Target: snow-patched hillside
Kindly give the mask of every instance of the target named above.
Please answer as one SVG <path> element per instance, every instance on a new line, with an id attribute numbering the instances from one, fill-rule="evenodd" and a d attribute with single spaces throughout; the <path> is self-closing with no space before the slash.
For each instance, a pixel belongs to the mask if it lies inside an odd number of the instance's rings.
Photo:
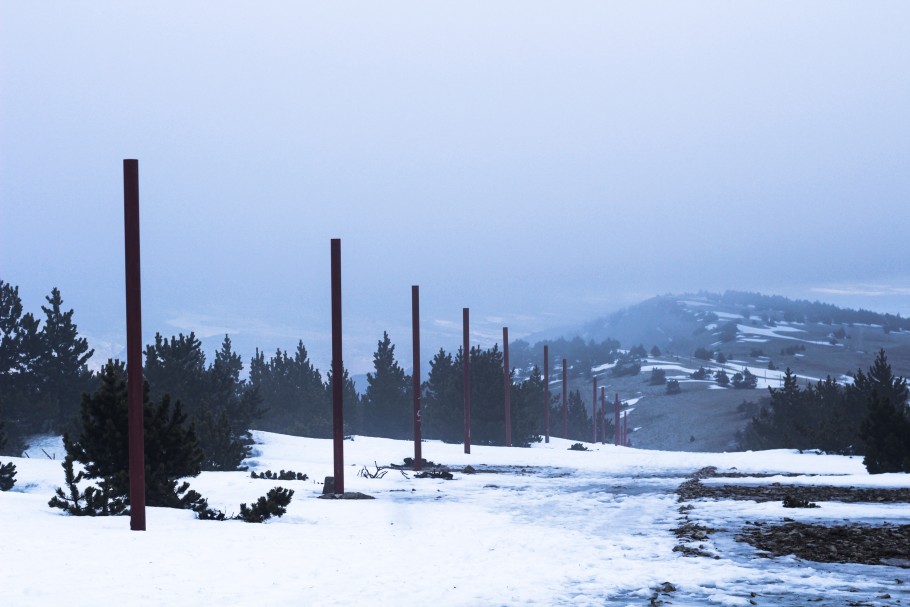
<path id="1" fill-rule="evenodd" d="M 814 563 L 792 557 L 762 558 L 751 546 L 732 540 L 745 521 L 791 518 L 834 524 L 845 519 L 908 524 L 910 512 L 906 505 L 825 503 L 813 510 L 784 510 L 780 503 L 696 501 L 686 517 L 723 529 L 701 543 L 718 558 L 681 556 L 672 530 L 681 518 L 674 489 L 698 468 L 715 465 L 720 471 L 798 473 L 786 482 L 910 487 L 910 475 L 867 476 L 859 458 L 781 451 L 746 453 L 678 453 L 589 445 L 591 452 L 568 451 L 569 442 L 558 439 L 528 449 L 477 447 L 467 456 L 460 445 L 425 442 L 424 457 L 457 469 L 470 463 L 479 474 L 455 473 L 455 480 L 417 479 L 392 469 L 380 480 L 357 477 L 360 468 L 400 462 L 413 452 L 409 442 L 361 437 L 345 442 L 347 490 L 371 494 L 375 501 L 319 501 L 322 477 L 332 474 L 331 441 L 256 432 L 256 455 L 248 462 L 252 470 L 292 470 L 308 474 L 312 480 L 280 482 L 251 479 L 248 472 L 204 473 L 191 482 L 216 507 L 231 513 L 279 483 L 296 491 L 286 516 L 263 524 L 199 521 L 188 511 L 149 508 L 147 532 L 130 532 L 128 517 L 76 518 L 46 507 L 55 487 L 63 484 L 62 468 L 53 442 L 42 445 L 57 460 L 12 458 L 19 470 L 15 490 L 0 494 L 3 561 L 0 573 L 3 605 L 579 605 L 648 605 L 657 587 L 668 581 L 676 589 L 660 598 L 679 605 L 793 605 L 820 598 L 823 604 L 905 604 L 910 600 L 908 571 L 897 567 Z M 748 479 L 748 483 L 780 482 L 783 477 Z"/>

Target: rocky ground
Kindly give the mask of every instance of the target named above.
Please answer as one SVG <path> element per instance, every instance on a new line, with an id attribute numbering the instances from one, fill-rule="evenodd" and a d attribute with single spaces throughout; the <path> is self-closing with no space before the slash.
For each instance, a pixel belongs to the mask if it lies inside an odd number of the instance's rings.
<path id="1" fill-rule="evenodd" d="M 839 525 L 806 524 L 784 518 L 781 524 L 756 521 L 748 524 L 734 537 L 738 541 L 747 542 L 770 556 L 795 555 L 801 558 L 818 562 L 878 564 L 910 568 L 910 525 L 874 525 L 855 523 Z M 895 489 L 792 485 L 777 483 L 750 486 L 726 484 L 718 485 L 701 483 L 701 479 L 722 476 L 746 476 L 735 474 L 718 474 L 714 468 L 705 468 L 680 485 L 677 491 L 680 503 L 702 498 L 722 500 L 780 501 L 793 507 L 815 507 L 816 503 L 830 501 L 876 503 L 907 503 L 910 509 L 910 489 Z M 716 530 L 691 521 L 687 515 L 693 505 L 684 503 L 680 508 L 680 524 L 674 531 L 680 540 L 676 550 L 690 556 L 718 557 L 705 550 L 703 545 L 692 545 L 708 538 Z"/>

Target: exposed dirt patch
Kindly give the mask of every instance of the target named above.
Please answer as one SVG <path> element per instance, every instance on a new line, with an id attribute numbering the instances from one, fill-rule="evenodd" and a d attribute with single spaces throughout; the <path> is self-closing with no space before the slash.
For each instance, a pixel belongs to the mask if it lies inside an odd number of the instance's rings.
<path id="1" fill-rule="evenodd" d="M 690 479 L 680 485 L 677 491 L 681 502 L 701 498 L 718 499 L 751 500 L 759 502 L 782 501 L 786 498 L 793 500 L 812 502 L 825 501 L 879 503 L 903 503 L 910 502 L 910 489 L 891 489 L 795 485 L 776 483 L 765 485 L 705 485 L 697 479 Z"/>
<path id="2" fill-rule="evenodd" d="M 789 522 L 781 525 L 757 522 L 745 527 L 735 538 L 776 556 L 792 554 L 808 560 L 835 563 L 859 563 L 877 565 L 882 564 L 910 568 L 910 525 L 888 525 L 875 526 L 860 524 L 853 524 L 833 526 L 814 525 L 796 522 Z"/>
<path id="3" fill-rule="evenodd" d="M 735 537 L 736 541 L 746 542 L 765 552 L 768 556 L 795 555 L 801 558 L 820 562 L 886 565 L 910 568 L 910 525 L 872 525 L 853 523 L 838 525 L 806 524 L 785 519 L 783 524 L 760 522 L 748 523 Z M 757 502 L 780 501 L 787 507 L 817 507 L 814 502 L 910 503 L 910 489 L 868 488 L 796 485 L 777 483 L 750 486 L 738 485 L 705 485 L 700 480 L 717 476 L 737 476 L 737 473 L 720 475 L 712 466 L 700 470 L 676 489 L 681 502 L 703 498 L 712 499 L 752 500 Z M 709 534 L 719 530 L 706 527 L 690 520 L 689 513 L 693 508 L 691 504 L 680 505 L 680 525 L 673 530 L 680 543 L 673 549 L 689 556 L 713 556 L 700 545 L 696 548 L 691 544 L 707 539 Z"/>

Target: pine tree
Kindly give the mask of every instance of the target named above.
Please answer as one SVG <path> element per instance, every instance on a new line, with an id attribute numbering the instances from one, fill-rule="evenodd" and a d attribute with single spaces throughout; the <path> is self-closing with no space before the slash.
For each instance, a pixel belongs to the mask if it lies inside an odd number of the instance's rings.
<path id="1" fill-rule="evenodd" d="M 233 352 L 230 337 L 226 335 L 211 365 L 207 367 L 201 343 L 192 332 L 167 339 L 156 333 L 154 344 L 147 346 L 145 374 L 149 382 L 151 399 L 159 399 L 166 395 L 182 403 L 196 428 L 200 446 L 204 453 L 203 470 L 235 470 L 249 454 L 252 441 L 250 430 L 255 420 L 263 415 L 259 390 L 240 379 L 243 367 L 241 356 Z"/>
<path id="2" fill-rule="evenodd" d="M 880 350 L 873 364 L 866 373 L 858 370 L 851 385 L 847 387 L 847 399 L 852 417 L 861 416 L 862 422 L 859 434 L 859 441 L 866 456 L 864 462 L 869 473 L 894 472 L 910 472 L 910 405 L 908 401 L 908 386 L 906 378 L 895 377 L 884 350 Z"/>
<path id="3" fill-rule="evenodd" d="M 230 337 L 225 335 L 221 349 L 216 352 L 215 360 L 206 373 L 209 389 L 200 411 L 193 417 L 198 429 L 200 444 L 205 454 L 203 470 L 236 470 L 250 453 L 252 441 L 250 430 L 257 419 L 261 418 L 264 412 L 261 407 L 262 400 L 257 388 L 240 379 L 243 366 L 241 357 L 233 352 Z"/>
<path id="4" fill-rule="evenodd" d="M 539 368 L 534 366 L 528 379 L 518 384 L 513 384 L 510 398 L 512 426 L 512 445 L 519 447 L 529 447 L 532 442 L 541 442 L 543 430 L 543 414 L 542 407 L 545 383 Z"/>
<path id="5" fill-rule="evenodd" d="M 37 371 L 44 354 L 44 345 L 41 338 L 40 323 L 30 312 L 24 314 L 18 288 L 0 280 L 0 399 L 5 403 L 7 419 L 12 423 L 6 428 L 9 435 L 11 452 L 19 452 L 25 435 L 47 429 L 57 421 L 52 416 L 55 412 L 46 406 L 48 401 L 42 391 L 42 384 Z"/>
<path id="6" fill-rule="evenodd" d="M 6 491 L 12 488 L 15 483 L 16 468 L 14 464 L 10 463 L 4 464 L 0 463 L 0 491 Z M 0 403 L 0 452 L 3 452 L 7 442 L 7 439 L 4 430 L 2 403 Z"/>
<path id="7" fill-rule="evenodd" d="M 395 345 L 391 343 L 388 333 L 384 332 L 383 339 L 378 342 L 377 349 L 373 356 L 374 373 L 367 373 L 367 387 L 364 400 L 365 432 L 371 435 L 405 440 L 413 435 L 411 380 L 394 358 Z"/>
<path id="8" fill-rule="evenodd" d="M 320 372 L 310 361 L 305 347 L 300 340 L 293 357 L 289 357 L 287 352 L 278 350 L 267 362 L 264 355 L 258 351 L 251 361 L 249 381 L 251 388 L 258 390 L 265 411 L 261 424 L 265 430 L 308 436 L 321 437 L 331 436 L 331 404 L 327 397 Z"/>
<path id="9" fill-rule="evenodd" d="M 156 333 L 154 343 L 146 347 L 145 354 L 144 375 L 150 386 L 150 398 L 155 401 L 167 394 L 182 403 L 187 413 L 193 415 L 204 406 L 209 387 L 206 375 L 206 361 L 201 342 L 196 337 L 193 331 L 188 335 L 180 334 L 169 339 L 163 338 L 160 333 Z"/>
<path id="10" fill-rule="evenodd" d="M 0 491 L 9 491 L 15 484 L 16 468 L 13 463 L 4 464 L 0 461 Z"/>
<path id="11" fill-rule="evenodd" d="M 649 383 L 652 385 L 663 385 L 667 383 L 666 372 L 664 369 L 657 368 L 653 368 L 652 371 Z"/>
<path id="12" fill-rule="evenodd" d="M 3 416 L 3 404 L 1 399 L 0 401 L 0 453 L 3 453 L 8 441 L 7 436 L 5 430 L 5 424 Z"/>
<path id="13" fill-rule="evenodd" d="M 105 479 L 113 496 L 129 496 L 129 455 L 127 390 L 124 364 L 110 360 L 100 372 L 100 386 L 94 394 L 83 395 L 78 439 L 67 445 L 67 453 L 84 465 L 86 479 Z M 172 407 L 169 395 L 163 396 L 158 404 L 149 401 L 149 388 L 146 382 L 143 392 L 143 406 L 144 412 L 146 503 L 150 506 L 185 507 L 199 495 L 188 491 L 188 482 L 178 486 L 177 479 L 199 475 L 203 457 L 193 426 L 186 424 L 186 417 L 178 400 Z"/>
<path id="14" fill-rule="evenodd" d="M 479 347 L 471 347 L 470 352 L 471 425 L 471 443 L 479 445 L 505 445 L 505 413 L 504 409 L 505 391 L 503 372 L 503 354 L 496 343 L 491 349 L 483 349 Z"/>
<path id="15" fill-rule="evenodd" d="M 895 376 L 887 359 L 886 352 L 882 348 L 871 366 L 865 373 L 859 368 L 854 375 L 853 381 L 846 389 L 846 396 L 850 410 L 848 415 L 855 420 L 863 420 L 869 415 L 871 403 L 879 399 L 886 399 L 895 406 L 900 407 L 906 405 L 908 398 L 908 385 L 905 378 Z M 861 436 L 857 436 L 857 450 L 861 453 L 865 453 L 865 441 Z"/>
<path id="16" fill-rule="evenodd" d="M 41 308 L 45 315 L 43 327 L 40 334 L 42 353 L 35 370 L 42 384 L 41 390 L 45 401 L 52 409 L 46 413 L 51 420 L 57 421 L 56 425 L 46 430 L 58 430 L 60 420 L 69 420 L 77 415 L 82 393 L 89 390 L 91 383 L 91 374 L 87 366 L 87 362 L 95 352 L 89 346 L 87 340 L 78 336 L 77 326 L 73 321 L 74 310 L 63 311 L 63 300 L 60 292 L 57 288 L 53 288 L 50 296 L 45 297 L 48 305 Z"/>
<path id="17" fill-rule="evenodd" d="M 354 383 L 347 369 L 343 367 L 342 380 L 343 384 L 342 397 L 344 424 L 344 434 L 353 434 L 361 431 L 362 423 L 362 409 L 359 396 L 356 391 Z M 327 438 L 332 436 L 332 421 L 333 389 L 334 377 L 331 369 L 327 375 L 327 379 L 324 385 L 325 395 L 324 400 L 328 406 L 325 412 L 325 425 L 315 430 L 320 433 L 313 436 L 322 436 Z"/>
<path id="18" fill-rule="evenodd" d="M 67 452 L 62 465 L 65 473 L 65 483 L 69 493 L 58 487 L 47 506 L 59 508 L 74 516 L 112 516 L 126 513 L 127 501 L 123 495 L 117 495 L 113 489 L 108 479 L 101 479 L 99 486 L 88 486 L 84 492 L 80 491 L 79 484 L 86 476 L 84 470 L 74 474 L 75 451 L 66 434 L 63 441 Z"/>
<path id="19" fill-rule="evenodd" d="M 889 397 L 873 397 L 869 402 L 868 415 L 862 423 L 860 435 L 865 442 L 866 450 L 863 462 L 870 474 L 894 472 L 910 472 L 910 417 L 905 406 L 893 404 Z"/>
<path id="20" fill-rule="evenodd" d="M 440 348 L 430 362 L 430 371 L 424 390 L 424 397 L 422 401 L 423 429 L 426 437 L 455 443 L 463 441 L 464 418 L 463 399 L 463 382 L 461 360 L 462 352 L 460 348 L 455 358 Z"/>
<path id="21" fill-rule="evenodd" d="M 746 368 L 744 368 L 742 372 L 735 373 L 731 382 L 733 388 L 738 389 L 755 389 L 757 386 L 757 377 Z"/>
<path id="22" fill-rule="evenodd" d="M 567 405 L 568 407 L 567 415 L 568 437 L 570 440 L 591 441 L 593 430 L 591 418 L 588 416 L 584 402 L 579 391 L 575 390 L 569 392 Z"/>
<path id="23" fill-rule="evenodd" d="M 280 517 L 286 513 L 286 509 L 294 495 L 294 491 L 280 487 L 275 487 L 267 493 L 267 495 L 259 498 L 256 503 L 249 507 L 244 502 L 240 506 L 240 513 L 236 518 L 245 522 L 260 523 L 273 516 Z"/>

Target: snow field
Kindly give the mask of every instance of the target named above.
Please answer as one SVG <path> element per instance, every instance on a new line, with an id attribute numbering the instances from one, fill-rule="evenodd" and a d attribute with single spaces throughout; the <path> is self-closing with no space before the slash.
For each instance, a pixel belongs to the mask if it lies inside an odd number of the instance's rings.
<path id="1" fill-rule="evenodd" d="M 0 494 L 0 523 L 4 531 L 4 566 L 0 570 L 5 604 L 21 606 L 59 604 L 200 605 L 291 604 L 366 605 L 644 605 L 657 585 L 670 581 L 678 589 L 672 599 L 676 605 L 746 605 L 751 591 L 773 595 L 787 588 L 808 597 L 819 588 L 877 591 L 886 579 L 901 575 L 899 568 L 846 565 L 807 566 L 791 557 L 759 559 L 751 547 L 733 542 L 729 534 L 712 535 L 705 543 L 722 558 L 687 558 L 672 550 L 678 541 L 671 531 L 681 520 L 674 488 L 695 470 L 712 464 L 722 471 L 823 474 L 806 478 L 868 486 L 908 486 L 906 475 L 867 476 L 859 458 L 779 451 L 716 454 L 649 451 L 588 444 L 589 452 L 567 451 L 572 442 L 559 439 L 527 449 L 474 446 L 468 456 L 461 446 L 428 441 L 423 446 L 424 457 L 459 470 L 466 464 L 495 473 L 457 474 L 455 480 L 416 479 L 392 469 L 381 480 L 357 477 L 358 469 L 399 462 L 414 453 L 411 442 L 361 437 L 345 442 L 345 489 L 374 495 L 375 501 L 320 501 L 322 477 L 333 474 L 331 441 L 256 432 L 256 455 L 248 461 L 253 470 L 292 470 L 310 475 L 306 482 L 251 479 L 248 472 L 204 473 L 189 482 L 216 507 L 232 513 L 278 484 L 296 490 L 286 516 L 261 525 L 195 520 L 191 512 L 148 508 L 148 532 L 130 532 L 128 517 L 72 518 L 46 506 L 54 488 L 64 483 L 60 461 L 12 458 L 19 470 L 15 490 Z M 747 520 L 778 520 L 781 504 L 698 500 L 689 518 L 732 530 Z M 825 504 L 819 509 L 797 513 L 804 518 L 907 521 L 910 515 L 891 505 Z M 754 477 L 751 482 L 778 482 Z"/>

